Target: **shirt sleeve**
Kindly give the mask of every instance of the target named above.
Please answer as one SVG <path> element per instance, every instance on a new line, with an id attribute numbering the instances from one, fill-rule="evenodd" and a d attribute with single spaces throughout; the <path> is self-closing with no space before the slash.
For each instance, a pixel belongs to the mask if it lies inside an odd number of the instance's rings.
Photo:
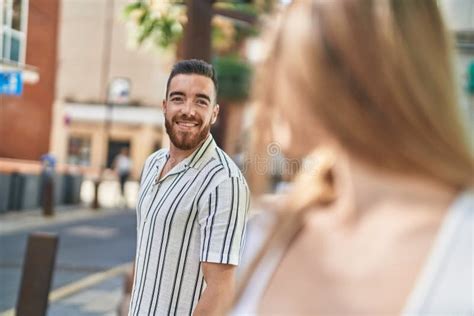
<path id="1" fill-rule="evenodd" d="M 238 177 L 229 177 L 216 186 L 209 194 L 206 204 L 200 207 L 199 214 L 200 234 L 201 238 L 200 259 L 203 262 L 207 262 L 238 265 L 243 244 L 246 226 L 247 216 L 249 205 L 249 191 L 247 185 L 244 180 Z"/>

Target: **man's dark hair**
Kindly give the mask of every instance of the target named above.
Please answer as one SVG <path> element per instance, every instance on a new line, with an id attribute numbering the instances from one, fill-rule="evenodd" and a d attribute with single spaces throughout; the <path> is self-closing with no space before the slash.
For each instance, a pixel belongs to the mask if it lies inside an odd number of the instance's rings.
<path id="1" fill-rule="evenodd" d="M 182 74 L 192 74 L 201 75 L 209 78 L 213 81 L 215 89 L 216 95 L 217 97 L 218 86 L 216 73 L 213 66 L 205 61 L 194 59 L 188 60 L 183 60 L 176 63 L 173 67 L 168 79 L 166 89 L 166 100 L 168 97 L 168 93 L 171 80 L 177 75 Z"/>

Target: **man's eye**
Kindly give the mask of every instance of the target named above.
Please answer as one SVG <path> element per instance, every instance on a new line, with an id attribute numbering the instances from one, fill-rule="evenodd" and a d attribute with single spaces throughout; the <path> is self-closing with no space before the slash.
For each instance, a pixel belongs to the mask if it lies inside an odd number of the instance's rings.
<path id="1" fill-rule="evenodd" d="M 208 104 L 206 100 L 200 99 L 199 100 L 198 98 L 197 103 L 201 105 L 206 105 L 207 107 L 207 103 Z"/>
<path id="2" fill-rule="evenodd" d="M 174 97 L 176 98 L 172 98 L 171 101 L 174 102 L 182 102 L 183 100 L 183 99 L 179 97 Z"/>

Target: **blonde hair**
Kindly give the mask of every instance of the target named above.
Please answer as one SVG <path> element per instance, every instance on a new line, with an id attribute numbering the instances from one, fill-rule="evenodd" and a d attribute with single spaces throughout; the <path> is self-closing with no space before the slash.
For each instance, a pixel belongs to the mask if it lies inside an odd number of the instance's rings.
<path id="1" fill-rule="evenodd" d="M 315 0 L 311 1 L 295 1 L 287 10 L 280 25 L 270 40 L 270 51 L 260 70 L 258 80 L 254 148 L 263 148 L 272 138 L 268 128 L 273 113 L 277 113 L 288 121 L 294 142 L 309 142 L 317 124 L 321 124 L 349 154 L 372 166 L 397 173 L 425 177 L 461 190 L 472 185 L 473 162 L 466 131 L 463 125 L 457 103 L 450 56 L 450 41 L 435 0 Z M 316 175 L 300 174 L 294 183 L 295 188 L 281 208 L 281 216 L 264 249 L 289 242 L 303 224 L 305 211 L 310 207 L 330 202 L 336 198 L 331 186 L 331 159 L 324 159 L 327 155 L 318 161 L 325 161 Z M 264 250 L 254 264 L 252 270 L 265 255 Z M 285 88 L 288 95 L 280 93 Z"/>

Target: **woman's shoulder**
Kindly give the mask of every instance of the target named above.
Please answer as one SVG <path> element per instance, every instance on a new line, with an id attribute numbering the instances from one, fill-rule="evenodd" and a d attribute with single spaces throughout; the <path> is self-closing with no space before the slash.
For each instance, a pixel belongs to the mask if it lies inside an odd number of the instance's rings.
<path id="1" fill-rule="evenodd" d="M 264 244 L 268 237 L 277 219 L 277 213 L 271 210 L 265 209 L 254 212 L 250 215 L 247 223 L 247 227 L 244 247 L 243 250 L 241 264 L 238 270 L 239 275 L 243 274 L 253 261 L 255 257 L 263 248 Z"/>
<path id="2" fill-rule="evenodd" d="M 258 207 L 254 207 L 254 211 L 249 218 L 247 225 L 246 235 L 240 264 L 237 270 L 237 279 L 240 284 L 243 281 L 257 256 L 263 249 L 266 241 L 271 233 L 272 229 L 279 216 L 272 205 L 275 198 L 271 197 L 272 203 L 258 203 Z M 275 263 L 273 259 L 276 256 L 266 256 L 259 264 L 252 274 L 235 305 L 229 315 L 252 315 L 256 313 L 260 299 L 264 292 L 272 274 L 277 265 Z"/>
<path id="3" fill-rule="evenodd" d="M 451 206 L 438 235 L 433 250 L 412 294 L 405 310 L 405 314 L 421 313 L 426 314 L 444 314 L 471 315 L 474 311 L 474 305 L 472 301 L 473 286 L 472 282 L 474 278 L 472 250 L 474 246 L 474 241 L 472 237 L 474 232 L 474 191 L 467 191 L 460 195 Z"/>

